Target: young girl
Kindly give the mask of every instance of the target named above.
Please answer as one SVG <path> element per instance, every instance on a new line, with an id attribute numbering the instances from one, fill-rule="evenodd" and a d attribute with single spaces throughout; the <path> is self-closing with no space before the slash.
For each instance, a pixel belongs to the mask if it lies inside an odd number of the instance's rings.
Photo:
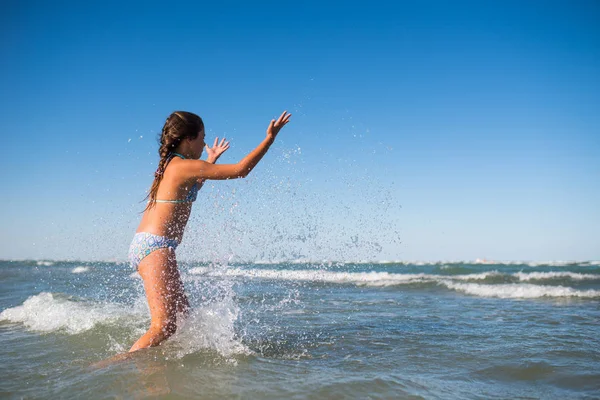
<path id="1" fill-rule="evenodd" d="M 149 201 L 130 247 L 129 256 L 132 267 L 136 268 L 143 280 L 151 315 L 150 329 L 131 347 L 130 352 L 157 345 L 175 333 L 177 326 L 176 318 L 178 313 L 187 314 L 189 305 L 177 266 L 175 251 L 180 242 L 198 191 L 206 179 L 230 179 L 246 177 L 262 158 L 272 144 L 281 128 L 288 123 L 291 115 L 284 111 L 278 119 L 270 121 L 265 139 L 237 164 L 214 165 L 220 155 L 230 147 L 224 138 L 219 144 L 217 137 L 212 148 L 205 145 L 205 134 L 203 122 L 199 116 L 186 112 L 175 112 L 168 117 L 161 134 L 159 151 L 160 159 L 153 183 L 148 196 Z M 207 161 L 198 160 L 205 146 L 208 154 Z"/>

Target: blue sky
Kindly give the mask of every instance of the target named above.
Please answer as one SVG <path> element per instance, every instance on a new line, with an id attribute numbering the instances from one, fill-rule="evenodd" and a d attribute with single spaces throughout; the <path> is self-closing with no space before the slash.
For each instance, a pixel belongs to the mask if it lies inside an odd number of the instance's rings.
<path id="1" fill-rule="evenodd" d="M 233 144 L 221 162 L 236 162 L 262 139 L 268 121 L 286 108 L 294 114 L 275 146 L 247 180 L 207 184 L 195 206 L 179 257 L 192 260 L 236 259 L 453 260 L 483 258 L 507 260 L 600 260 L 600 112 L 600 6 L 595 1 L 555 2 L 479 1 L 259 3 L 236 2 L 210 3 L 63 2 L 9 2 L 1 16 L 1 130 L 6 151 L 0 161 L 3 197 L 0 258 L 124 259 L 157 163 L 157 135 L 166 117 L 174 110 L 188 110 L 203 116 L 209 137 L 226 136 Z"/>

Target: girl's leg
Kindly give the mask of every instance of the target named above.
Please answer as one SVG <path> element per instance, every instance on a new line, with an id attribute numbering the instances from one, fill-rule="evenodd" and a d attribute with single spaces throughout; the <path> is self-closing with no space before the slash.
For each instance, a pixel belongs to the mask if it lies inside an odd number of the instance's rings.
<path id="1" fill-rule="evenodd" d="M 148 347 L 156 346 L 166 339 L 174 334 L 176 330 L 176 320 L 178 297 L 178 288 L 172 276 L 179 276 L 174 251 L 168 248 L 162 248 L 154 251 L 144 258 L 137 269 L 144 281 L 144 285 L 151 315 L 151 325 L 147 332 L 140 338 L 136 342 L 129 351 L 131 352 Z"/>
<path id="2" fill-rule="evenodd" d="M 175 288 L 176 294 L 176 308 L 177 312 L 185 316 L 189 315 L 190 305 L 188 299 L 185 293 L 184 285 L 181 279 L 181 277 L 178 269 L 176 268 L 171 275 L 173 287 Z"/>

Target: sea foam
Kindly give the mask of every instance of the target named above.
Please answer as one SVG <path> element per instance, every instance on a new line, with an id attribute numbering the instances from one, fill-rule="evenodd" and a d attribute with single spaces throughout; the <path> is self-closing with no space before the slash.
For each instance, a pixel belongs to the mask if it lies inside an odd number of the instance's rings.
<path id="1" fill-rule="evenodd" d="M 542 280 L 562 279 L 567 278 L 578 281 L 583 280 L 600 280 L 600 274 L 585 274 L 563 271 L 558 272 L 534 272 L 528 273 L 518 272 L 511 275 L 517 278 L 521 281 Z"/>
<path id="2" fill-rule="evenodd" d="M 38 266 L 50 266 L 54 265 L 54 262 L 50 261 L 39 260 L 41 261 L 37 261 L 36 264 Z"/>
<path id="3" fill-rule="evenodd" d="M 521 298 L 526 299 L 546 297 L 566 297 L 595 298 L 600 297 L 600 290 L 577 290 L 572 288 L 560 286 L 547 286 L 528 284 L 507 284 L 491 285 L 471 283 L 463 283 L 448 281 L 439 282 L 450 289 L 473 295 L 483 297 L 510 298 L 516 299 Z"/>
<path id="4" fill-rule="evenodd" d="M 55 331 L 63 331 L 70 334 L 77 334 L 92 329 L 96 324 L 109 322 L 130 316 L 123 307 L 116 304 L 103 304 L 84 301 L 76 301 L 64 295 L 42 292 L 27 299 L 22 305 L 6 309 L 0 313 L 0 320 L 16 323 L 21 323 L 30 329 L 36 331 L 50 332 Z"/>
<path id="5" fill-rule="evenodd" d="M 43 292 L 26 299 L 21 305 L 3 310 L 0 314 L 0 321 L 4 321 L 24 325 L 28 330 L 40 332 L 57 332 L 69 334 L 79 334 L 94 329 L 99 325 L 111 325 L 130 330 L 133 337 L 138 337 L 144 333 L 150 322 L 150 316 L 146 301 L 143 297 L 138 298 L 133 307 L 125 307 L 121 304 L 78 300 L 62 294 Z M 239 339 L 234 328 L 239 314 L 239 309 L 232 296 L 227 296 L 219 301 L 213 301 L 192 310 L 188 318 L 182 319 L 176 335 L 168 342 L 175 347 L 174 354 L 177 358 L 202 350 L 213 350 L 228 359 L 237 354 L 251 354 L 250 350 Z M 113 340 L 110 344 L 110 350 L 122 351 L 130 346 L 133 342 L 118 343 Z"/>
<path id="6" fill-rule="evenodd" d="M 321 282 L 330 283 L 349 283 L 358 285 L 379 286 L 387 286 L 422 281 L 427 280 L 431 280 L 432 275 L 424 274 L 396 274 L 385 272 L 357 272 L 353 273 L 345 272 L 336 272 L 317 270 L 283 270 L 261 269 L 243 269 L 239 268 L 221 269 L 213 269 L 205 267 L 198 267 L 188 270 L 191 275 L 201 275 L 215 277 L 240 277 L 276 280 Z"/>
<path id="7" fill-rule="evenodd" d="M 233 268 L 225 269 L 216 269 L 205 267 L 197 267 L 189 270 L 190 275 L 201 275 L 213 277 L 238 277 L 276 280 L 299 281 L 308 281 L 330 283 L 351 284 L 367 286 L 388 286 L 427 282 L 456 281 L 480 281 L 492 278 L 499 278 L 503 277 L 516 279 L 522 281 L 561 279 L 568 278 L 574 280 L 600 280 L 600 274 L 583 274 L 571 272 L 543 272 L 503 274 L 495 270 L 479 273 L 456 275 L 441 275 L 420 273 L 408 274 L 381 272 L 338 272 L 322 270 L 286 270 Z"/>

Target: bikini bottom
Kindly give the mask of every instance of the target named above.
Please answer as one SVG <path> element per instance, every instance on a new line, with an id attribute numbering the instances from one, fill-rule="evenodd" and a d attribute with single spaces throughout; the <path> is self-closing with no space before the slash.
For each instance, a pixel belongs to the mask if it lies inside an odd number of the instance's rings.
<path id="1" fill-rule="evenodd" d="M 140 263 L 144 258 L 156 250 L 164 248 L 172 248 L 174 251 L 180 243 L 176 240 L 145 232 L 140 232 L 135 234 L 130 246 L 128 257 L 131 266 L 137 271 Z"/>

